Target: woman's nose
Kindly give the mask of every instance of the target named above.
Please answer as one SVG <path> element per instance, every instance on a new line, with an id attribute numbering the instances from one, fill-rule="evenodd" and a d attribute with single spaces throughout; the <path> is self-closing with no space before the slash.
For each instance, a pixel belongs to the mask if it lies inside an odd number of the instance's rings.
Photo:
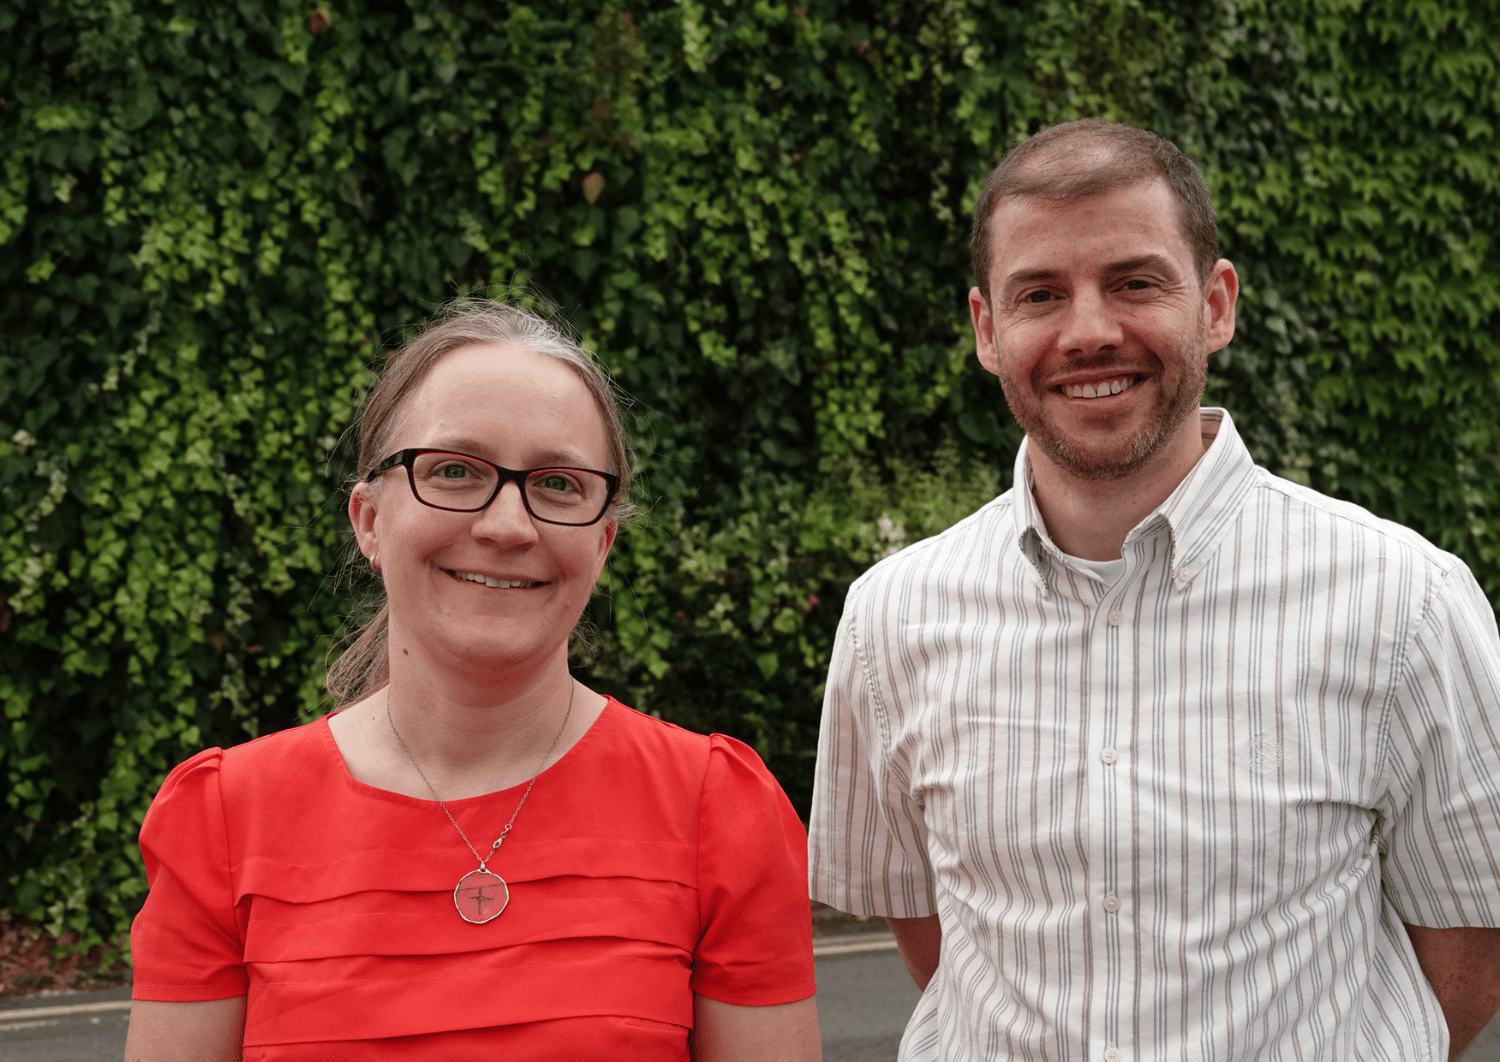
<path id="1" fill-rule="evenodd" d="M 525 506 L 521 488 L 518 483 L 512 482 L 503 485 L 496 496 L 485 509 L 477 515 L 472 528 L 472 533 L 476 539 L 490 540 L 506 546 L 525 545 L 535 541 L 537 536 L 536 526 Z"/>

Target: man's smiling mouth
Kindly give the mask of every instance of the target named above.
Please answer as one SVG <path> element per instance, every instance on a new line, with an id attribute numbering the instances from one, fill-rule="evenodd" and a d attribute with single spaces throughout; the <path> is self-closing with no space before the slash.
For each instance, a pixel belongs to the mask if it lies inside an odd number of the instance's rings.
<path id="1" fill-rule="evenodd" d="M 451 576 L 459 580 L 479 583 L 491 588 L 511 589 L 537 587 L 545 584 L 538 582 L 499 579 L 479 573 L 443 569 Z"/>
<path id="2" fill-rule="evenodd" d="M 1136 374 L 1132 374 L 1098 382 L 1097 384 L 1074 384 L 1062 385 L 1056 389 L 1068 397 L 1090 399 L 1118 394 L 1136 385 L 1143 378 Z"/>

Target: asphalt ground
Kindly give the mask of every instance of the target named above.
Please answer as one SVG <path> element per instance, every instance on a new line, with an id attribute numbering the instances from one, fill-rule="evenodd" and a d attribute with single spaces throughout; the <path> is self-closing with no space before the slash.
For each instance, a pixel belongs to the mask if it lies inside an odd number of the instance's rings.
<path id="1" fill-rule="evenodd" d="M 906 1021 L 919 996 L 901 963 L 888 934 L 852 934 L 845 937 L 818 941 L 819 1010 L 825 1062 L 893 1062 Z M 121 1062 L 127 1025 L 129 986 L 98 991 L 0 999 L 0 1062 Z M 1464 1062 L 1500 1062 L 1500 1023 L 1498 1019 L 1485 1030 L 1464 1057 Z"/>
<path id="2" fill-rule="evenodd" d="M 129 985 L 118 988 L 0 999 L 0 1062 L 122 1062 L 129 1015 L 128 1005 L 130 990 Z"/>

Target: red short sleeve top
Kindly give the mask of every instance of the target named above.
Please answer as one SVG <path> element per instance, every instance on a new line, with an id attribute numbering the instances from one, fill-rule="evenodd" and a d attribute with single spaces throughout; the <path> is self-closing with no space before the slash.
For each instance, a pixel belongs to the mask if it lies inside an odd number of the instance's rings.
<path id="1" fill-rule="evenodd" d="M 366 786 L 349 775 L 325 719 L 226 750 L 208 749 L 173 770 L 149 810 L 140 836 L 151 892 L 132 929 L 136 999 L 187 1001 L 247 995 L 246 1060 L 504 1057 L 535 1059 L 686 1059 L 694 993 L 742 1006 L 803 1000 L 814 992 L 803 828 L 781 790 L 754 752 L 732 738 L 697 735 L 610 702 L 584 738 L 541 776 L 491 869 L 507 881 L 511 901 L 501 917 L 479 926 L 461 920 L 452 902 L 454 885 L 477 864 L 436 803 Z M 481 853 L 499 833 L 524 790 L 518 787 L 447 805 Z"/>

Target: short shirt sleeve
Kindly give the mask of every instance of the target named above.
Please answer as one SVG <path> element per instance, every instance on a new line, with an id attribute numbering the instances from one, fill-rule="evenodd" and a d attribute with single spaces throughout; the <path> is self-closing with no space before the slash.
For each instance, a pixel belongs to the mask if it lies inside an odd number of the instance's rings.
<path id="1" fill-rule="evenodd" d="M 1500 640 L 1493 611 L 1468 569 L 1458 564 L 1437 585 L 1427 613 L 1409 649 L 1402 681 L 1387 724 L 1386 798 L 1382 803 L 1380 845 L 1384 858 L 1385 896 L 1403 922 L 1434 928 L 1500 927 L 1500 722 Z"/>
<path id="2" fill-rule="evenodd" d="M 850 914 L 922 918 L 936 913 L 935 883 L 927 849 L 928 833 L 922 809 L 905 784 L 911 774 L 899 751 L 891 747 L 889 708 L 871 671 L 862 638 L 873 623 L 861 625 L 866 613 L 883 597 L 867 576 L 852 586 L 832 653 L 823 706 L 809 834 L 810 890 L 813 899 Z"/>
<path id="3" fill-rule="evenodd" d="M 809 908 L 806 890 L 806 833 L 783 791 L 752 749 L 731 738 L 716 734 L 710 738 L 709 762 L 702 790 L 699 826 L 699 902 L 702 933 L 694 958 L 690 985 L 694 992 L 729 1004 L 759 1006 L 793 1002 L 815 993 Z"/>
<path id="4" fill-rule="evenodd" d="M 201 752 L 172 771 L 153 801 L 142 826 L 140 840 L 149 886 L 146 902 L 132 925 L 131 937 L 135 999 L 178 1002 L 229 998 L 247 994 L 248 983 L 230 876 L 228 842 L 220 794 L 221 748 Z"/>

